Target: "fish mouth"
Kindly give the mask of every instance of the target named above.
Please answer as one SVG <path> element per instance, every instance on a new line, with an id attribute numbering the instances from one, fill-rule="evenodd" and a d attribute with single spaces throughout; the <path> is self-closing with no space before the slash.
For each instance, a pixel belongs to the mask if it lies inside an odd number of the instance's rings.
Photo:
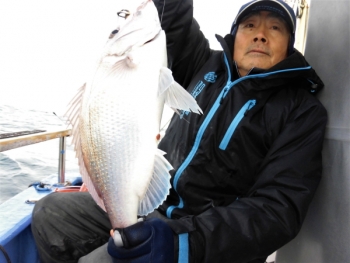
<path id="1" fill-rule="evenodd" d="M 144 43 L 144 45 L 145 45 L 153 41 L 158 37 L 159 33 L 159 31 L 155 36 Z"/>
<path id="2" fill-rule="evenodd" d="M 142 30 L 142 28 L 139 29 L 136 29 L 132 31 L 130 31 L 126 33 L 120 35 L 121 31 L 120 33 L 121 30 L 118 31 L 116 35 L 118 38 L 116 39 L 121 39 L 126 37 L 132 34 L 136 34 L 134 33 Z M 118 34 L 119 32 L 119 36 Z"/>

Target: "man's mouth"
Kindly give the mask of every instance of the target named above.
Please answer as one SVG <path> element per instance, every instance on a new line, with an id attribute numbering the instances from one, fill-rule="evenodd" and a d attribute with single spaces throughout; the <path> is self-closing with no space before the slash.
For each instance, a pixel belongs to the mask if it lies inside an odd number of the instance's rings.
<path id="1" fill-rule="evenodd" d="M 247 52 L 250 53 L 261 53 L 259 54 L 269 55 L 268 52 L 265 51 L 260 49 L 253 49 Z"/>

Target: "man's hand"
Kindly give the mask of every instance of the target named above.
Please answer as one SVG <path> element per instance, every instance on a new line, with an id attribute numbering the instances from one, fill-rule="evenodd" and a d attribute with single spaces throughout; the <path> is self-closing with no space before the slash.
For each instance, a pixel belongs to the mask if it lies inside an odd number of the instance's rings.
<path id="1" fill-rule="evenodd" d="M 117 230 L 116 232 L 112 229 L 111 228 L 110 233 L 111 236 L 114 240 L 114 242 L 117 247 L 122 247 L 124 246 L 121 235 L 120 234 Z M 141 222 L 144 220 L 142 217 L 141 217 L 136 221 Z"/>
<path id="2" fill-rule="evenodd" d="M 123 243 L 120 233 L 117 231 L 110 230 L 110 234 L 114 241 L 114 244 L 118 247 L 123 247 Z"/>
<path id="3" fill-rule="evenodd" d="M 168 263 L 174 261 L 174 239 L 172 230 L 166 223 L 161 220 L 156 218 L 153 218 L 148 220 L 140 222 L 123 229 L 119 229 L 114 233 L 111 231 L 111 236 L 113 233 L 114 237 L 109 239 L 108 246 L 108 252 L 113 258 L 114 262 L 119 263 L 128 262 L 139 263 L 143 263 L 147 262 L 152 263 Z"/>

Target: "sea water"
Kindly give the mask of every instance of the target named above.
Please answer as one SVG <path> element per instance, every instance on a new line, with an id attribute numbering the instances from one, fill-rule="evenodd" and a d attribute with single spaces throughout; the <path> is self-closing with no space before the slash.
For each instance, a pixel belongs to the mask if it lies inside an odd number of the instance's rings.
<path id="1" fill-rule="evenodd" d="M 58 173 L 59 143 L 59 139 L 55 139 L 43 142 L 10 150 L 2 152 L 0 152 L 0 204 L 28 187 L 31 183 L 40 181 L 46 177 Z M 48 112 L 36 110 L 21 109 L 13 106 L 0 105 L 0 134 L 5 133 L 25 131 L 36 130 L 45 130 L 50 131 L 68 128 L 63 120 L 58 117 L 52 112 Z M 66 153 L 66 173 L 75 174 L 79 177 L 79 170 L 73 147 L 68 138 Z"/>

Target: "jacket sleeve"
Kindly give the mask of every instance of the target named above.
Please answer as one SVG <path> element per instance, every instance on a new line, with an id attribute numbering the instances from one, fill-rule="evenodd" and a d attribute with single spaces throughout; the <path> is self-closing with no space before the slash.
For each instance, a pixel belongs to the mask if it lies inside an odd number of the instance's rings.
<path id="1" fill-rule="evenodd" d="M 200 30 L 199 25 L 193 17 L 193 4 L 192 0 L 153 0 L 157 8 L 162 27 L 166 34 L 167 42 L 168 67 L 172 70 L 174 78 L 177 82 L 185 88 L 187 88 L 193 76 L 207 60 L 211 52 L 208 41 Z"/>
<path id="2" fill-rule="evenodd" d="M 225 207 L 214 207 L 197 216 L 190 216 L 175 220 L 169 220 L 170 225 L 176 233 L 189 232 L 189 244 L 191 252 L 191 262 L 230 262 L 234 263 L 251 262 L 260 258 L 265 258 L 295 237 L 300 229 L 321 177 L 322 163 L 321 153 L 327 116 L 324 107 L 319 103 L 305 101 L 292 110 L 283 128 L 270 148 L 252 187 L 247 194 Z"/>

